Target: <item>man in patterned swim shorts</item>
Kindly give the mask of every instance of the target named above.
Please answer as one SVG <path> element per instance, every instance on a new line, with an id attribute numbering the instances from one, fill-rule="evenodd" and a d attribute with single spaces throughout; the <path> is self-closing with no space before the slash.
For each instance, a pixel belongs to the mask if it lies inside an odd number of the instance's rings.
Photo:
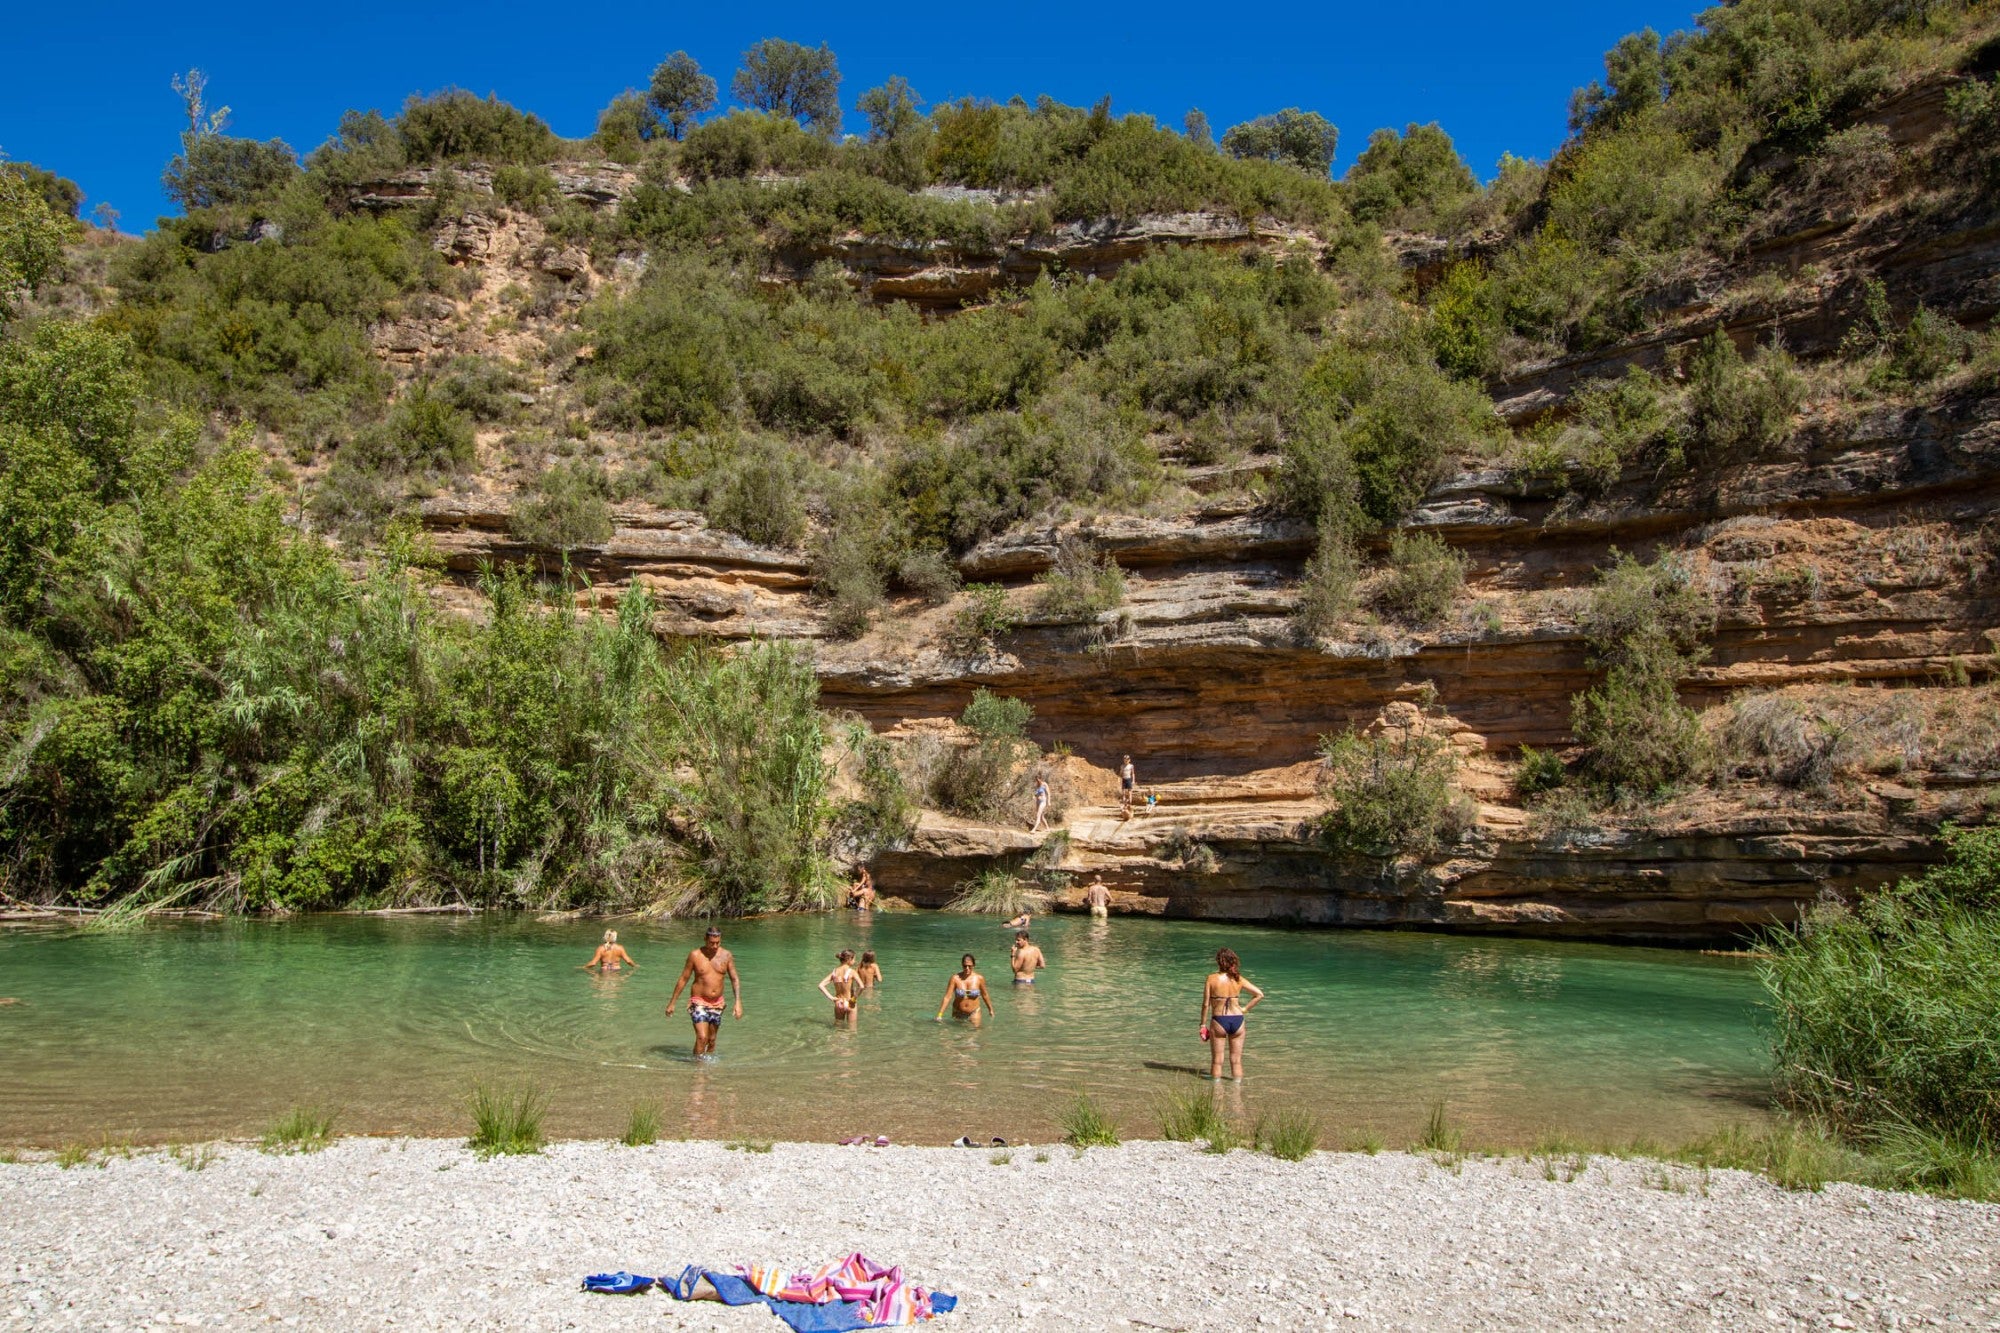
<path id="1" fill-rule="evenodd" d="M 713 1054 L 723 1014 L 725 981 L 734 988 L 733 1018 L 742 1020 L 741 985 L 733 955 L 721 946 L 721 933 L 717 927 L 709 927 L 701 948 L 691 951 L 664 1011 L 667 1016 L 672 1016 L 683 989 L 692 978 L 693 984 L 689 994 L 689 1012 L 695 1035 L 694 1055 L 704 1057 Z"/>

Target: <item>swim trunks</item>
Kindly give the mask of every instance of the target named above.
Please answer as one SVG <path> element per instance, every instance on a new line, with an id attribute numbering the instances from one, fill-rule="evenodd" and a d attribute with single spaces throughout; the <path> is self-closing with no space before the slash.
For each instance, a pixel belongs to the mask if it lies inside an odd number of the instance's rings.
<path id="1" fill-rule="evenodd" d="M 1031 985 L 1035 984 L 1035 978 L 1031 975 L 1013 977 L 1014 984 L 1019 985 Z"/>
<path id="2" fill-rule="evenodd" d="M 710 1025 L 719 1027 L 723 1019 L 723 1008 L 719 1005 L 713 1006 L 691 1001 L 689 1011 L 691 1022 L 695 1025 Z"/>
<path id="3" fill-rule="evenodd" d="M 1211 1020 L 1225 1037 L 1233 1037 L 1242 1029 L 1244 1021 L 1244 1015 L 1238 1014 L 1211 1015 Z"/>
<path id="4" fill-rule="evenodd" d="M 1107 908 L 1102 905 L 1092 905 L 1090 908 L 1090 915 L 1094 918 L 1108 918 L 1108 913 Z"/>

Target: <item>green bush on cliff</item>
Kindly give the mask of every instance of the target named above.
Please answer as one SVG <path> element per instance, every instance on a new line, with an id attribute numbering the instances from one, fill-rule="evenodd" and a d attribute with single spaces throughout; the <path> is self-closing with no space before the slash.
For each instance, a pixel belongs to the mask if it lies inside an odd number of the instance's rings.
<path id="1" fill-rule="evenodd" d="M 1443 622 L 1464 585 L 1467 559 L 1431 532 L 1392 533 L 1388 556 L 1389 576 L 1374 596 L 1377 604 L 1385 611 L 1415 628 L 1431 628 Z"/>
<path id="2" fill-rule="evenodd" d="M 2000 974 L 2000 829 L 1946 829 L 1950 860 L 1924 876 L 1866 895 L 1856 907 L 1821 906 L 1794 931 L 1774 934 L 1761 972 L 1772 999 L 1775 1055 L 1781 1084 L 1796 1105 L 1841 1127 L 1851 1137 L 1897 1158 L 1930 1157 L 1930 1163 L 1904 1161 L 1915 1185 L 1952 1191 L 1983 1156 L 1991 1193 L 1994 1147 L 2000 1144 L 2000 1110 L 1992 1091 L 2000 1082 Z"/>
<path id="3" fill-rule="evenodd" d="M 1126 590 L 1124 574 L 1114 559 L 1083 541 L 1068 541 L 1059 546 L 1053 566 L 1038 577 L 1039 593 L 1036 608 L 1049 619 L 1073 623 L 1090 621 L 1124 603 Z"/>
<path id="4" fill-rule="evenodd" d="M 1612 794 L 1656 795 L 1698 774 L 1708 759 L 1708 745 L 1697 716 L 1678 700 L 1678 683 L 1706 654 L 1705 640 L 1715 622 L 1715 606 L 1682 562 L 1668 555 L 1647 566 L 1627 554 L 1615 553 L 1612 565 L 1602 571 L 1580 627 L 1595 665 L 1607 672 L 1602 682 L 1572 699 L 1572 729 L 1590 750 L 1584 764 L 1601 789 Z"/>
<path id="5" fill-rule="evenodd" d="M 1321 738 L 1322 787 L 1335 806 L 1321 821 L 1319 831 L 1324 841 L 1342 853 L 1379 858 L 1428 855 L 1457 842 L 1474 820 L 1470 804 L 1456 789 L 1457 754 L 1447 740 L 1406 730 L 1396 735 L 1364 736 L 1354 732 Z"/>

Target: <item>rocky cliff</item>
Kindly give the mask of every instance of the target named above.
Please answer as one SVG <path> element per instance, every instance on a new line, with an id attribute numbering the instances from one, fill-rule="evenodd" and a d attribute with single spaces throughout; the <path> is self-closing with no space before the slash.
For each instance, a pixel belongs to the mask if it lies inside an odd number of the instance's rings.
<path id="1" fill-rule="evenodd" d="M 961 557 L 962 579 L 1000 586 L 1017 627 L 970 646 L 953 630 L 967 594 L 942 607 L 906 600 L 857 640 L 829 636 L 808 557 L 717 532 L 698 514 L 621 505 L 610 540 L 569 553 L 601 607 L 634 582 L 654 594 L 662 636 L 813 640 L 824 704 L 890 736 L 943 733 L 981 685 L 1033 706 L 1032 739 L 1060 755 L 1068 797 L 1053 844 L 1024 828 L 924 812 L 913 834 L 872 860 L 883 890 L 918 904 L 943 904 L 979 869 L 1034 859 L 1062 905 L 1100 875 L 1122 910 L 1201 917 L 1675 939 L 1727 937 L 1923 865 L 1941 820 L 1986 817 L 2000 798 L 1994 686 L 2000 609 L 2000 394 L 1971 381 L 1918 405 L 1810 403 L 1785 447 L 1726 467 L 1624 477 L 1587 499 L 1558 478 L 1472 457 L 1429 491 L 1411 521 L 1465 556 L 1468 582 L 1444 626 L 1420 632 L 1373 621 L 1354 642 L 1300 644 L 1290 624 L 1313 534 L 1263 499 L 1275 456 L 1179 470 L 1176 496 L 1143 513 L 1068 518 L 1016 528 Z M 1852 325 L 1862 276 L 1877 275 L 1897 308 L 1945 307 L 1976 328 L 2000 305 L 2000 228 L 1908 224 L 1863 209 L 1846 218 L 1807 217 L 1758 237 L 1743 262 L 1688 276 L 1684 301 L 1634 336 L 1590 355 L 1517 367 L 1490 384 L 1497 414 L 1517 424 L 1562 414 L 1576 389 L 1636 365 L 1661 368 L 1718 327 L 1745 345 L 1778 334 L 1803 356 L 1831 350 Z M 1669 802 L 1577 815 L 1527 807 L 1512 781 L 1520 746 L 1570 746 L 1570 699 L 1595 679 L 1578 626 L 1595 574 L 1617 553 L 1678 552 L 1720 610 L 1706 659 L 1683 688 L 1716 742 L 1717 776 Z M 829 261 L 874 299 L 945 311 L 1051 269 L 1103 275 L 1158 245 L 1294 246 L 1303 238 L 1201 214 L 1066 228 L 979 253 L 850 237 L 781 253 L 765 280 L 794 283 Z M 1456 844 L 1429 859 L 1353 860 L 1333 855 L 1313 832 L 1326 808 L 1315 747 L 1328 732 L 1417 724 L 1450 739 L 1475 816 Z M 536 279 L 576 298 L 630 269 L 541 241 L 533 222 L 467 218 L 437 242 L 454 262 L 482 270 L 473 296 L 406 313 L 380 340 L 385 355 L 490 348 L 484 329 L 506 283 Z M 424 505 L 424 520 L 469 606 L 472 575 L 485 564 L 557 558 L 510 535 L 513 484 L 497 468 Z M 1785 781 L 1729 738 L 1747 690 L 1854 738 L 1845 768 L 1826 783 Z M 1089 623 L 1048 623 L 1032 583 L 1075 538 L 1111 555 L 1127 578 L 1124 604 Z M 1935 132 L 1937 90 L 1920 90 L 1880 112 L 1892 136 Z M 629 178 L 557 173 L 566 195 L 612 209 Z M 1158 806 L 1124 817 L 1111 773 L 1128 752 Z M 424 183 L 414 177 L 361 191 L 360 207 L 405 207 Z M 1435 245 L 1404 237 L 1397 249 L 1420 282 L 1440 267 Z M 526 318 L 510 337 L 542 337 Z"/>

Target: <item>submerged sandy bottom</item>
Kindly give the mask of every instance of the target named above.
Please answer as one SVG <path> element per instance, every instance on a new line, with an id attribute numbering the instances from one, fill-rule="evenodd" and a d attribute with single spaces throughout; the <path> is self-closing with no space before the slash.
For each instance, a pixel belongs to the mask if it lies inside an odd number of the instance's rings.
<path id="1" fill-rule="evenodd" d="M 1750 1175 L 1598 1160 L 1573 1182 L 1551 1181 L 1531 1162 L 1467 1160 L 1454 1171 L 1409 1154 L 1318 1154 L 1302 1164 L 1146 1142 L 1109 1150 L 1019 1149 L 997 1165 L 988 1150 L 778 1144 L 768 1155 L 691 1142 L 637 1148 L 565 1142 L 536 1157 L 479 1161 L 455 1141 L 350 1139 L 314 1156 L 272 1157 L 235 1145 L 198 1173 L 156 1154 L 64 1171 L 52 1163 L 0 1165 L 0 1327 L 560 1328 L 632 1321 L 673 1329 L 780 1329 L 766 1312 L 579 1293 L 583 1273 L 623 1269 L 651 1274 L 762 1257 L 806 1265 L 860 1248 L 963 1300 L 937 1329 L 1511 1327 L 1823 1327 L 2000 1326 L 2000 1208 L 1831 1186 L 1820 1195 L 1788 1193 Z"/>

